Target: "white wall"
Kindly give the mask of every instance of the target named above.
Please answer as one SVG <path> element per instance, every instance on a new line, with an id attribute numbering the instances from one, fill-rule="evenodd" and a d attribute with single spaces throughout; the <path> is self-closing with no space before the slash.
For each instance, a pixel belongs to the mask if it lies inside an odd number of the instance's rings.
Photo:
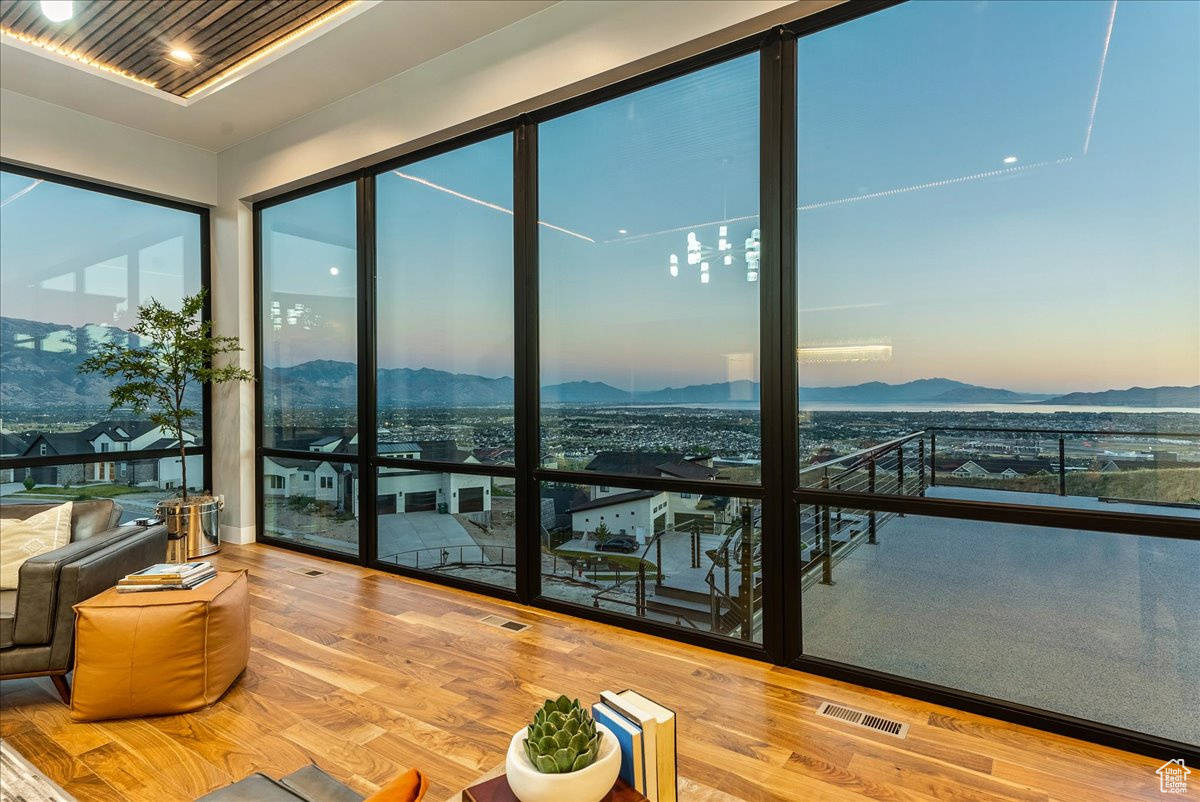
<path id="1" fill-rule="evenodd" d="M 0 90 L 0 158 L 118 187 L 129 188 L 166 198 L 210 206 L 218 201 L 217 155 L 209 152 L 7 90 Z"/>

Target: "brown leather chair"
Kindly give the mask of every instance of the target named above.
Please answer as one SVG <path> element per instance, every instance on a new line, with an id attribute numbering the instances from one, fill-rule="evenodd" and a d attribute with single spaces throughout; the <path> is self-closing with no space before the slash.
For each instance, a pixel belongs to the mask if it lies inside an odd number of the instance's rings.
<path id="1" fill-rule="evenodd" d="M 50 676 L 64 702 L 69 703 L 70 691 L 65 677 L 73 665 L 75 604 L 114 586 L 122 576 L 166 560 L 167 531 L 165 526 L 118 525 L 123 507 L 108 498 L 73 503 L 71 541 L 64 547 L 30 558 L 20 567 L 18 589 L 0 591 L 0 680 L 22 677 Z M 54 506 L 50 504 L 0 504 L 0 517 L 24 519 Z"/>

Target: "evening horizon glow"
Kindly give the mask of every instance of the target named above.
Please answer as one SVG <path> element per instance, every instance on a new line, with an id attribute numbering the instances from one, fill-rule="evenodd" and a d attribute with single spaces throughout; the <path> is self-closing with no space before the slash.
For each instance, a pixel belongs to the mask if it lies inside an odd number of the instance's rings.
<path id="1" fill-rule="evenodd" d="M 801 386 L 837 386 L 943 377 L 986 387 L 1046 393 L 1200 384 L 1200 170 L 1194 144 L 1200 140 L 1200 81 L 1180 64 L 1197 63 L 1195 4 L 1025 3 L 943 5 L 917 1 L 806 37 L 799 42 L 799 346 L 825 348 L 887 342 L 890 360 L 802 363 Z M 633 391 L 757 378 L 759 284 L 744 281 L 744 263 L 712 263 L 708 285 L 684 259 L 688 231 L 713 248 L 722 224 L 738 248 L 758 225 L 758 58 L 752 54 L 545 122 L 539 135 L 540 191 L 541 245 L 541 385 L 592 380 Z M 395 212 L 379 221 L 378 366 L 434 369 L 492 377 L 512 376 L 512 138 L 504 135 L 378 176 L 380 204 L 396 194 Z M 263 228 L 289 266 L 288 286 L 326 321 L 354 320 L 353 270 L 331 278 L 327 266 L 344 263 L 354 243 L 327 237 L 335 219 L 353 220 L 352 191 L 338 200 L 316 196 L 291 203 L 293 220 L 277 233 Z M 340 324 L 290 350 L 296 359 L 355 360 L 354 326 Z M 678 278 L 666 270 L 672 253 L 680 259 Z"/>

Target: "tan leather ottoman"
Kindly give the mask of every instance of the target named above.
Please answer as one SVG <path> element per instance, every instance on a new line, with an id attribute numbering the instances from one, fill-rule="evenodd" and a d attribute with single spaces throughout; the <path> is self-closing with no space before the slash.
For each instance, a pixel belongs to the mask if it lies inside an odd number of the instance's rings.
<path id="1" fill-rule="evenodd" d="M 81 721 L 188 712 L 216 702 L 246 667 L 249 654 L 249 610 L 248 585 L 245 571 L 223 572 L 195 589 L 121 593 L 114 588 L 76 605 L 76 637 L 71 719 Z"/>

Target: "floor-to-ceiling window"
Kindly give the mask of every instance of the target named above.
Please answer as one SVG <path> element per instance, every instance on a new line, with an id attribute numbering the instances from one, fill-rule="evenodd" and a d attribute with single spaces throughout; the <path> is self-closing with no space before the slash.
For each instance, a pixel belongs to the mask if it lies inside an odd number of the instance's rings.
<path id="1" fill-rule="evenodd" d="M 351 182 L 262 209 L 259 214 L 260 418 L 262 526 L 264 536 L 328 551 L 357 554 L 359 549 L 358 449 L 359 349 L 357 295 L 356 184 Z"/>
<path id="2" fill-rule="evenodd" d="M 1200 553 L 1200 177 L 1195 4 L 1095 2 L 975 4 L 911 2 L 870 14 L 855 4 L 795 26 L 529 116 L 345 176 L 345 184 L 260 205 L 262 530 L 275 541 L 342 553 L 361 562 L 865 682 L 885 682 L 999 713 L 1034 707 L 1047 725 L 1124 745 L 1193 741 Z"/>
<path id="3" fill-rule="evenodd" d="M 759 406 L 759 59 L 750 54 L 544 122 L 538 130 L 539 367 L 542 468 L 597 475 L 588 480 L 547 472 L 540 487 L 544 509 L 540 523 L 542 595 L 685 628 L 761 642 L 761 512 L 757 490 L 761 437 Z M 651 481 L 623 487 L 629 476 Z"/>
<path id="4" fill-rule="evenodd" d="M 376 248 L 375 323 L 377 446 L 375 505 L 378 559 L 385 564 L 404 566 L 512 589 L 516 580 L 516 524 L 513 279 L 513 136 L 508 133 L 377 174 L 374 179 Z"/>
<path id="5" fill-rule="evenodd" d="M 804 555 L 803 640 L 806 654 L 1193 743 L 1200 741 L 1200 542 L 1163 538 L 1154 523 L 1122 535 L 1092 529 L 1106 514 L 1172 516 L 1197 522 L 1200 500 L 1200 193 L 1200 103 L 1196 5 L 1179 3 L 1018 2 L 986 4 L 908 3 L 798 41 L 798 317 L 801 489 L 1032 507 L 1020 523 L 1001 523 L 988 510 L 959 507 L 954 518 L 893 514 L 861 500 L 800 504 L 798 533 Z M 1057 527 L 1052 516 L 1065 510 L 1089 513 Z"/>
<path id="6" fill-rule="evenodd" d="M 9 503 L 117 497 L 127 520 L 152 514 L 157 501 L 180 491 L 186 458 L 187 485 L 194 491 L 209 487 L 205 466 L 207 414 L 205 393 L 196 386 L 183 401 L 199 413 L 185 428 L 186 457 L 180 458 L 176 437 L 128 408 L 111 408 L 109 394 L 116 381 L 97 374 L 79 374 L 78 367 L 101 343 L 128 341 L 140 307 L 153 299 L 172 309 L 205 286 L 208 225 L 206 211 L 6 164 L 0 172 L 0 502 Z"/>

